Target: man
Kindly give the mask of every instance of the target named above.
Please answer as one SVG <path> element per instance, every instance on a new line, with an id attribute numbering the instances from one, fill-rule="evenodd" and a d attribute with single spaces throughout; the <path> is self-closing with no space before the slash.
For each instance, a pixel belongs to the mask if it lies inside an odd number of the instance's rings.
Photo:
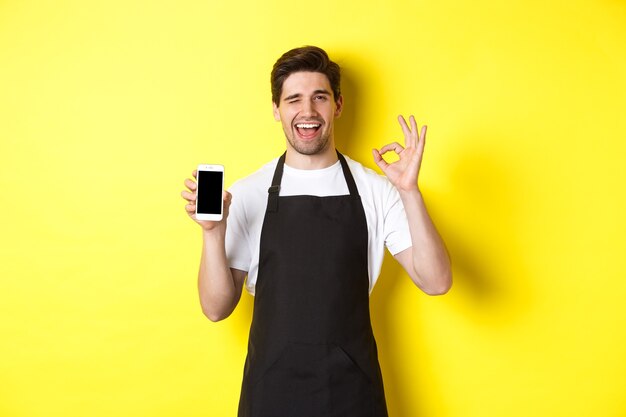
<path id="1" fill-rule="evenodd" d="M 247 290 L 256 296 L 239 408 L 239 417 L 362 417 L 387 417 L 382 379 L 369 314 L 369 294 L 379 274 L 386 245 L 417 286 L 431 295 L 446 293 L 451 285 L 451 269 L 446 249 L 427 212 L 417 182 L 425 141 L 426 125 L 419 131 L 414 117 L 398 119 L 405 137 L 405 147 L 395 142 L 372 151 L 374 160 L 387 178 L 336 152 L 333 121 L 341 115 L 344 100 L 340 92 L 340 68 L 318 47 L 303 47 L 286 52 L 275 64 L 271 75 L 274 118 L 281 122 L 286 138 L 286 153 L 248 177 L 235 183 L 224 195 L 224 219 L 219 222 L 198 221 L 195 217 L 195 182 L 187 178 L 182 196 L 187 200 L 186 211 L 203 229 L 203 248 L 198 281 L 201 304 L 206 316 L 214 322 L 228 317 L 237 305 L 245 282 Z M 390 151 L 396 152 L 400 160 L 388 164 L 381 156 Z"/>

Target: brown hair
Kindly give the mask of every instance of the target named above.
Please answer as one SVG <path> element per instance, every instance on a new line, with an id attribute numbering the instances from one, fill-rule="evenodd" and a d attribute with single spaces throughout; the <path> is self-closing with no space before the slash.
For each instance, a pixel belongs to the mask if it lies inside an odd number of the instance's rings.
<path id="1" fill-rule="evenodd" d="M 327 54 L 323 49 L 313 46 L 303 46 L 305 47 L 296 48 L 286 52 L 277 60 L 273 67 L 271 74 L 271 82 L 272 100 L 278 107 L 284 81 L 291 73 L 303 71 L 324 73 L 329 80 L 335 101 L 339 100 L 340 92 L 340 68 L 338 64 L 330 60 Z"/>

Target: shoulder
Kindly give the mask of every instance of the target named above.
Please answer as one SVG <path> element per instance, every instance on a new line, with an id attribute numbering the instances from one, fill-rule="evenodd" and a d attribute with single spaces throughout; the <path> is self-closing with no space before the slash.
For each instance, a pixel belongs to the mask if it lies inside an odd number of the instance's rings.
<path id="1" fill-rule="evenodd" d="M 346 157 L 346 160 L 353 175 L 366 212 L 370 216 L 377 219 L 386 219 L 390 213 L 394 213 L 398 210 L 403 210 L 400 196 L 395 186 L 389 180 L 386 176 L 379 174 L 374 170 L 364 166 L 360 163 Z"/>
<path id="2" fill-rule="evenodd" d="M 233 194 L 246 193 L 253 192 L 257 190 L 261 190 L 267 193 L 267 189 L 271 184 L 271 182 L 278 159 L 277 157 L 264 165 L 256 171 L 249 175 L 236 181 L 229 187 L 229 191 Z"/>
<path id="3" fill-rule="evenodd" d="M 368 192 L 380 195 L 386 195 L 395 189 L 386 176 L 382 175 L 358 162 L 344 155 L 347 163 L 358 187 L 360 192 Z"/>
<path id="4" fill-rule="evenodd" d="M 249 175 L 234 182 L 228 189 L 232 196 L 232 200 L 229 217 L 237 218 L 243 221 L 249 221 L 260 215 L 260 210 L 264 210 L 267 199 L 267 191 L 270 186 L 278 158 L 276 158 L 264 165 L 256 171 Z"/>

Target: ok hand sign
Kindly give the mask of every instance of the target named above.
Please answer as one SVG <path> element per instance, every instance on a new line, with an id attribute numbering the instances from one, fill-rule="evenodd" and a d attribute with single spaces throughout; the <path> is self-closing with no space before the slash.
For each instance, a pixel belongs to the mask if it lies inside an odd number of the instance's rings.
<path id="1" fill-rule="evenodd" d="M 384 146 L 379 150 L 373 148 L 372 152 L 375 162 L 396 188 L 400 191 L 410 191 L 418 189 L 417 181 L 423 153 L 424 149 L 427 126 L 422 126 L 421 131 L 418 136 L 418 129 L 416 121 L 412 114 L 409 119 L 410 123 L 410 129 L 402 115 L 399 115 L 398 120 L 403 132 L 405 139 L 405 147 L 396 142 L 391 143 Z M 383 155 L 390 151 L 394 151 L 399 156 L 399 160 L 392 163 L 388 163 L 383 159 Z"/>

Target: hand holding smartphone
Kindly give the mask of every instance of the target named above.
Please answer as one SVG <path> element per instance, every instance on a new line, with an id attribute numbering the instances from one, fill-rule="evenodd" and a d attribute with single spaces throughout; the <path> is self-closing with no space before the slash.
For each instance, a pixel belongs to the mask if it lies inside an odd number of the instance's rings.
<path id="1" fill-rule="evenodd" d="M 196 210 L 196 220 L 220 221 L 223 217 L 223 201 L 224 179 L 224 166 L 211 164 L 200 164 L 197 170 L 197 187 Z"/>

